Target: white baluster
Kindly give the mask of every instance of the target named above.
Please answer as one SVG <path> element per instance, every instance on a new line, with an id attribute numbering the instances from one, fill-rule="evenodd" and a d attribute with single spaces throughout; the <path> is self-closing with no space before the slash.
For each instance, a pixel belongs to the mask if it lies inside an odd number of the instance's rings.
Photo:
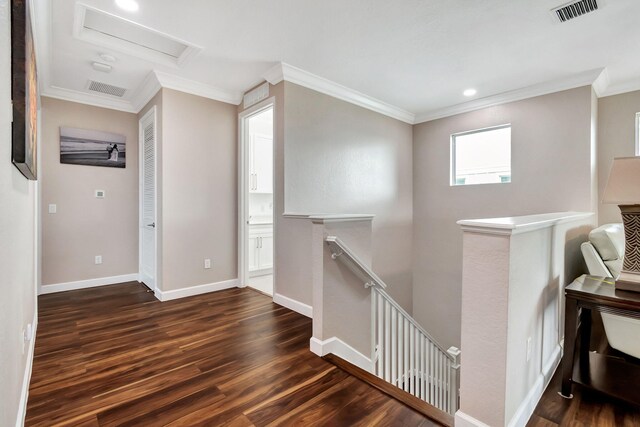
<path id="1" fill-rule="evenodd" d="M 404 329 L 404 350 L 405 348 L 404 355 L 404 368 L 403 372 L 404 376 L 403 390 L 409 392 L 409 374 L 408 372 L 410 368 L 409 361 L 410 357 L 409 348 L 409 323 L 407 319 L 404 319 L 405 328 Z"/>
<path id="2" fill-rule="evenodd" d="M 411 324 L 410 331 L 410 368 L 411 366 L 410 373 L 410 393 L 415 395 L 415 328 L 413 324 Z"/>
<path id="3" fill-rule="evenodd" d="M 420 384 L 420 398 L 425 401 L 425 384 L 424 380 L 425 374 L 424 376 L 425 366 L 425 352 L 424 350 L 426 338 L 421 334 L 420 337 L 420 374 L 419 378 Z"/>
<path id="4" fill-rule="evenodd" d="M 397 385 L 397 362 L 396 358 L 397 352 L 397 310 L 392 306 L 391 329 L 391 380 L 392 384 Z"/>
<path id="5" fill-rule="evenodd" d="M 385 300 L 385 310 L 384 314 L 385 322 L 384 320 L 385 334 L 385 354 L 384 375 L 384 379 L 389 382 L 391 382 L 390 377 L 390 306 L 389 302 Z"/>
<path id="6" fill-rule="evenodd" d="M 400 315 L 398 321 L 398 327 L 399 325 L 398 332 L 398 382 L 397 387 L 403 388 L 404 386 L 402 384 L 403 382 L 404 366 L 404 317 Z"/>
<path id="7" fill-rule="evenodd" d="M 436 363 L 434 377 L 436 397 L 435 402 L 435 406 L 439 408 L 440 408 L 440 402 L 441 404 L 440 395 L 440 384 L 439 386 L 440 378 L 440 352 L 438 348 L 437 350 L 435 360 L 435 365 Z"/>
<path id="8" fill-rule="evenodd" d="M 431 342 L 429 345 L 429 387 L 430 392 L 429 393 L 429 398 L 428 402 L 432 404 L 436 403 L 435 402 L 434 389 L 433 377 L 434 373 L 434 346 Z"/>
<path id="9" fill-rule="evenodd" d="M 371 353 L 372 369 L 372 373 L 376 374 L 376 367 L 377 361 L 376 348 L 377 344 L 376 339 L 377 309 L 377 294 L 376 290 L 372 286 L 371 291 L 371 348 L 372 346 Z"/>
<path id="10" fill-rule="evenodd" d="M 377 332 L 378 336 L 378 352 L 379 356 L 378 363 L 378 369 L 377 373 L 378 377 L 383 378 L 384 349 L 384 345 L 383 336 L 384 331 L 383 324 L 383 308 L 384 298 L 380 297 L 378 300 L 377 315 L 378 319 L 378 328 Z"/>

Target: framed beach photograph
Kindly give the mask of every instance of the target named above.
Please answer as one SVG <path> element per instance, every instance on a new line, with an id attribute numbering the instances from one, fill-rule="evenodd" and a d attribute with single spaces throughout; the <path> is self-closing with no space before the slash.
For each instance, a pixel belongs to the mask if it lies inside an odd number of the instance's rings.
<path id="1" fill-rule="evenodd" d="M 11 95 L 13 104 L 12 145 L 12 162 L 27 179 L 37 180 L 37 137 L 39 101 L 36 63 L 30 14 L 27 0 L 11 0 L 11 55 L 12 77 Z"/>
<path id="2" fill-rule="evenodd" d="M 60 162 L 64 164 L 68 164 L 111 167 L 122 168 L 126 168 L 126 137 L 122 135 L 103 131 L 80 129 L 68 127 L 60 127 Z"/>

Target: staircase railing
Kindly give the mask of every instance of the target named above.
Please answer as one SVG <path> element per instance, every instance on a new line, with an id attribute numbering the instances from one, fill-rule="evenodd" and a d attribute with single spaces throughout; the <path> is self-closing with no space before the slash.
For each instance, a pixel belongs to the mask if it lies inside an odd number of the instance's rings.
<path id="1" fill-rule="evenodd" d="M 460 356 L 460 350 L 453 346 L 446 350 L 441 346 L 392 298 L 385 291 L 387 285 L 338 238 L 334 236 L 328 236 L 325 240 L 329 246 L 334 260 L 340 261 L 364 281 L 364 286 L 371 289 L 371 331 L 373 374 L 401 389 L 452 415 L 458 409 Z"/>

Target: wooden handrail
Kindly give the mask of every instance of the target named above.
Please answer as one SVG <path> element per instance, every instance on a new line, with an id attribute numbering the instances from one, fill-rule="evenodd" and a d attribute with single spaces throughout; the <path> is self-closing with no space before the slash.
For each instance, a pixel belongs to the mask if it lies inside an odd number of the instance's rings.
<path id="1" fill-rule="evenodd" d="M 334 260 L 339 260 L 349 268 L 356 275 L 363 280 L 365 287 L 375 286 L 384 289 L 388 286 L 352 251 L 337 237 L 333 236 L 327 236 L 325 240 L 329 246 Z"/>

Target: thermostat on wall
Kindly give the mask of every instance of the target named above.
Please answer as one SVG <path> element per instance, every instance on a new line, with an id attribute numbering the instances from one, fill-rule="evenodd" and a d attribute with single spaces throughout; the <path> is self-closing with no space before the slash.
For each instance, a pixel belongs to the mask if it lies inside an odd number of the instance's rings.
<path id="1" fill-rule="evenodd" d="M 103 190 L 95 190 L 95 197 L 100 199 L 105 198 L 105 191 Z"/>

